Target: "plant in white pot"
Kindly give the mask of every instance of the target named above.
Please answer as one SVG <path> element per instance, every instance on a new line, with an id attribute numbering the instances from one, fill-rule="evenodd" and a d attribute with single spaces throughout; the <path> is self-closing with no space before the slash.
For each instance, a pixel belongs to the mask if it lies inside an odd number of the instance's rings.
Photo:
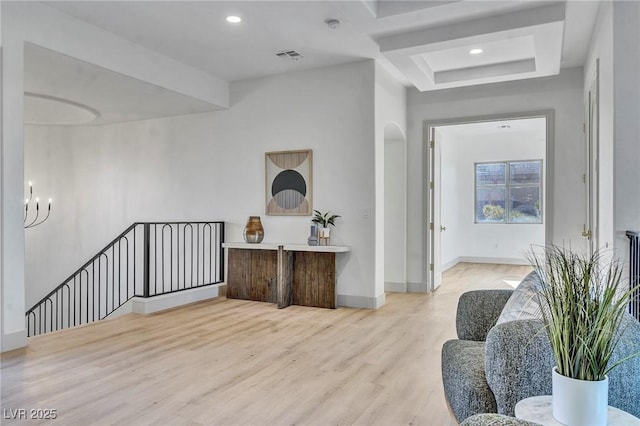
<path id="1" fill-rule="evenodd" d="M 320 228 L 319 231 L 320 245 L 328 245 L 329 240 L 330 236 L 330 230 L 329 226 L 335 226 L 335 220 L 342 216 L 333 214 L 332 216 L 329 211 L 322 213 L 318 210 L 314 210 L 315 214 L 312 221 L 318 224 Z"/>
<path id="2" fill-rule="evenodd" d="M 553 415 L 556 420 L 566 425 L 606 425 L 608 404 L 608 373 L 619 364 L 637 355 L 633 354 L 614 363 L 610 363 L 613 353 L 621 338 L 619 327 L 635 289 L 623 289 L 622 284 L 623 266 L 614 258 L 606 259 L 602 252 L 598 251 L 591 255 L 583 255 L 557 246 L 545 246 L 543 254 L 532 252 L 529 257 L 541 281 L 538 296 L 544 324 L 556 362 L 552 375 L 553 400 Z"/>

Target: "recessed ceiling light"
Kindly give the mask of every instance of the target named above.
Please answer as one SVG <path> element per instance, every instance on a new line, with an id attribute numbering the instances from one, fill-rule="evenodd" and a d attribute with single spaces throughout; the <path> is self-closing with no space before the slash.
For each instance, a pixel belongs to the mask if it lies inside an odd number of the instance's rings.
<path id="1" fill-rule="evenodd" d="M 243 20 L 238 16 L 235 16 L 231 15 L 226 17 L 226 20 L 231 23 L 239 23 Z"/>
<path id="2" fill-rule="evenodd" d="M 478 48 L 474 48 L 469 51 L 469 53 L 475 55 L 479 54 L 483 52 L 483 49 Z"/>

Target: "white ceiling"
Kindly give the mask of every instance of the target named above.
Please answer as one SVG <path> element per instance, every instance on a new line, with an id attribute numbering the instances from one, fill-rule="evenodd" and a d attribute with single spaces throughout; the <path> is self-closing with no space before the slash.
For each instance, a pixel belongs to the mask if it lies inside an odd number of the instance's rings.
<path id="1" fill-rule="evenodd" d="M 513 11 L 481 18 L 471 19 L 434 28 L 428 28 L 385 37 L 378 39 L 383 54 L 419 90 L 424 91 L 528 78 L 556 75 L 560 71 L 565 21 L 565 5 L 556 3 L 538 7 Z M 471 49 L 483 49 L 479 55 L 470 54 Z"/>
<path id="2" fill-rule="evenodd" d="M 509 120 L 489 121 L 439 126 L 436 129 L 445 137 L 464 137 L 482 135 L 492 135 L 508 133 L 510 134 L 526 132 L 526 133 L 533 134 L 533 138 L 540 140 L 546 140 L 546 119 L 542 117 L 535 118 L 513 119 Z"/>
<path id="3" fill-rule="evenodd" d="M 24 58 L 25 81 L 25 124 L 43 124 L 76 125 L 89 123 L 97 125 L 141 120 L 217 110 L 219 108 L 206 102 L 165 89 L 31 44 L 26 44 Z"/>
<path id="4" fill-rule="evenodd" d="M 54 1 L 47 5 L 181 62 L 221 78 L 229 82 L 368 59 L 376 59 L 402 83 L 423 91 L 556 74 L 561 67 L 579 66 L 584 63 L 599 3 L 595 1 L 554 2 L 526 0 L 395 1 L 379 0 L 283 1 L 238 0 L 232 1 Z M 283 50 L 296 50 L 303 57 L 296 61 L 275 56 Z M 342 24 L 336 29 L 331 29 L 323 22 L 328 18 L 338 18 Z M 243 18 L 241 24 L 229 24 L 224 17 L 234 14 Z M 93 107 L 106 115 L 94 101 L 66 98 Z M 471 46 L 484 48 L 482 55 L 468 55 Z M 96 95 L 109 96 L 112 92 L 97 91 Z M 39 67 L 27 68 L 28 73 Z"/>

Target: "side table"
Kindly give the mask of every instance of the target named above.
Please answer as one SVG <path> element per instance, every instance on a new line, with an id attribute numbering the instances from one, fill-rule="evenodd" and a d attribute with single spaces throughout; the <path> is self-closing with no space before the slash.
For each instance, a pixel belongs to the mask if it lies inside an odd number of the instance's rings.
<path id="1" fill-rule="evenodd" d="M 533 422 L 546 426 L 565 426 L 553 418 L 552 401 L 552 395 L 544 395 L 527 398 L 518 402 L 515 407 L 515 416 L 516 418 Z M 609 426 L 640 426 L 640 419 L 615 407 L 609 406 L 607 421 Z"/>

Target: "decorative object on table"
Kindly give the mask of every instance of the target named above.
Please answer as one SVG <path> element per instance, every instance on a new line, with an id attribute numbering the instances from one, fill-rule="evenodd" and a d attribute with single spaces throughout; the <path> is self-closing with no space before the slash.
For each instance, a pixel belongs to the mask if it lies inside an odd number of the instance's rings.
<path id="1" fill-rule="evenodd" d="M 250 216 L 246 225 L 243 232 L 243 236 L 244 240 L 248 243 L 259 243 L 263 241 L 264 235 L 264 231 L 263 227 L 261 223 L 260 216 Z"/>
<path id="2" fill-rule="evenodd" d="M 338 215 L 330 215 L 330 212 L 321 213 L 320 211 L 314 210 L 315 214 L 312 221 L 318 224 L 320 228 L 319 227 L 318 233 L 319 245 L 324 246 L 330 245 L 330 229 L 328 225 L 335 226 L 335 220 L 342 216 Z"/>
<path id="3" fill-rule="evenodd" d="M 318 244 L 318 229 L 317 224 L 313 223 L 310 227 L 310 235 L 308 238 L 308 245 L 311 246 L 317 246 Z"/>
<path id="4" fill-rule="evenodd" d="M 312 211 L 312 150 L 300 150 L 296 151 L 266 152 L 265 156 L 266 196 L 266 215 L 310 215 Z"/>
<path id="5" fill-rule="evenodd" d="M 52 204 L 52 200 L 53 199 L 49 198 L 46 216 L 39 221 L 38 220 L 40 216 L 39 205 L 39 199 L 40 198 L 36 197 L 35 202 L 35 215 L 31 220 L 29 217 L 29 206 L 33 198 L 33 186 L 32 182 L 29 182 L 29 196 L 25 200 L 24 223 L 24 229 L 32 228 L 41 224 L 45 222 L 49 218 Z"/>
<path id="6" fill-rule="evenodd" d="M 627 358 L 609 366 L 609 362 L 622 334 L 618 329 L 634 289 L 624 289 L 621 285 L 623 267 L 615 257 L 607 258 L 600 250 L 590 255 L 584 255 L 553 245 L 545 246 L 543 253 L 530 252 L 529 257 L 535 270 L 539 276 L 541 284 L 537 294 L 547 335 L 549 339 L 556 363 L 552 374 L 553 417 L 563 424 L 574 425 L 582 424 L 607 425 L 608 389 L 608 373 Z"/>

